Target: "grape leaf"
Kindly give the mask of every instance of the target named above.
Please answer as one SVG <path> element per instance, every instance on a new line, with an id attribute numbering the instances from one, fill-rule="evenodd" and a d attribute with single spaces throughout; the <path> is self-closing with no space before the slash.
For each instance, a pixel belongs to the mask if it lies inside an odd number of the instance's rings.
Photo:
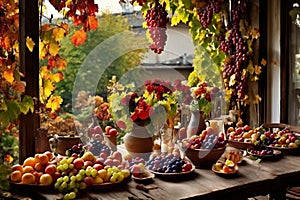
<path id="1" fill-rule="evenodd" d="M 26 45 L 30 52 L 32 52 L 35 45 L 35 44 L 32 39 L 33 38 L 31 38 L 27 36 L 26 41 Z"/>
<path id="2" fill-rule="evenodd" d="M 54 29 L 53 27 L 52 33 L 53 31 L 53 36 L 54 40 L 58 42 L 63 38 L 66 31 L 64 28 L 59 27 L 55 27 Z"/>
<path id="3" fill-rule="evenodd" d="M 52 95 L 47 102 L 46 107 L 49 108 L 50 108 L 55 111 L 56 109 L 57 111 L 60 107 L 60 105 L 63 101 L 63 99 L 59 96 Z"/>
<path id="4" fill-rule="evenodd" d="M 85 40 L 86 40 L 87 36 L 86 32 L 82 29 L 81 29 L 77 31 L 76 30 L 73 36 L 71 37 L 71 41 L 77 48 L 80 44 L 84 44 Z"/>
<path id="5" fill-rule="evenodd" d="M 50 74 L 51 80 L 53 80 L 53 82 L 61 82 L 59 81 L 63 80 L 63 73 L 61 72 L 57 72 L 59 73 L 51 74 L 51 76 Z"/>
<path id="6" fill-rule="evenodd" d="M 13 83 L 14 79 L 14 72 L 11 68 L 11 70 L 8 70 L 4 71 L 3 77 L 4 75 L 5 80 L 11 84 Z"/>
<path id="7" fill-rule="evenodd" d="M 49 52 L 51 56 L 56 56 L 58 53 L 60 48 L 58 43 L 56 42 L 51 42 L 49 45 Z"/>
<path id="8" fill-rule="evenodd" d="M 23 114 L 27 114 L 30 109 L 32 113 L 33 111 L 34 113 L 34 103 L 32 97 L 31 97 L 27 95 L 25 95 L 22 100 L 22 101 L 20 105 L 20 109 Z"/>
<path id="9" fill-rule="evenodd" d="M 52 92 L 55 88 L 50 80 L 44 80 L 43 83 L 43 93 L 45 98 L 49 97 L 50 96 Z"/>

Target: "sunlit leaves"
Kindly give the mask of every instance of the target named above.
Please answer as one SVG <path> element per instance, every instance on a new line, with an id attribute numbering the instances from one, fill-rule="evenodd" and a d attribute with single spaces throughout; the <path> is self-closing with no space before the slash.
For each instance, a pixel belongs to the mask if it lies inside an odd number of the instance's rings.
<path id="1" fill-rule="evenodd" d="M 98 26 L 98 22 L 95 16 L 89 16 L 87 20 L 88 25 L 86 26 L 88 26 L 90 30 L 96 30 Z"/>
<path id="2" fill-rule="evenodd" d="M 30 52 L 32 52 L 35 45 L 34 40 L 33 42 L 32 38 L 28 37 L 26 39 L 26 45 Z"/>
<path id="3" fill-rule="evenodd" d="M 34 112 L 34 102 L 32 98 L 33 97 L 31 97 L 27 95 L 25 95 L 22 100 L 21 104 L 20 105 L 20 109 L 22 113 L 27 114 L 29 110 L 32 112 Z"/>
<path id="4" fill-rule="evenodd" d="M 83 30 L 81 29 L 77 31 L 76 30 L 73 36 L 71 37 L 71 41 L 76 47 L 80 45 L 80 44 L 84 44 L 85 40 L 86 40 L 87 36 L 86 32 Z"/>
<path id="5" fill-rule="evenodd" d="M 49 99 L 46 104 L 46 108 L 49 108 L 54 111 L 59 109 L 60 108 L 60 104 L 61 104 L 63 100 L 60 96 L 52 95 Z"/>
<path id="6" fill-rule="evenodd" d="M 8 83 L 12 84 L 14 80 L 14 71 L 12 70 L 7 70 L 5 71 L 4 71 L 3 75 L 5 79 Z"/>

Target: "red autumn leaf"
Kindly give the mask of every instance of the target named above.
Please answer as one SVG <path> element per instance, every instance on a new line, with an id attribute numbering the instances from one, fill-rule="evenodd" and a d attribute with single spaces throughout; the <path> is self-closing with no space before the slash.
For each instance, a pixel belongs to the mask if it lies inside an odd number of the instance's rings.
<path id="1" fill-rule="evenodd" d="M 98 22 L 95 16 L 89 16 L 87 20 L 88 25 L 88 29 L 92 30 L 96 30 L 98 26 Z"/>
<path id="2" fill-rule="evenodd" d="M 71 41 L 77 48 L 80 44 L 84 44 L 84 43 L 87 37 L 87 35 L 85 31 L 81 29 L 81 30 L 76 31 L 72 37 L 71 36 Z"/>
<path id="3" fill-rule="evenodd" d="M 96 4 L 88 4 L 87 7 L 87 11 L 89 15 L 93 15 L 94 13 L 98 12 L 98 5 Z"/>

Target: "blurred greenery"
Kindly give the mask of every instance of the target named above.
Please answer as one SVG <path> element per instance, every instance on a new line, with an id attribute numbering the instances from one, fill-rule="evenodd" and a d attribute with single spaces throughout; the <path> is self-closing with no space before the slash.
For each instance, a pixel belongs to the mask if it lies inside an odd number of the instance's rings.
<path id="1" fill-rule="evenodd" d="M 130 70 L 139 66 L 147 50 L 147 42 L 145 37 L 139 37 L 132 29 L 126 17 L 120 15 L 104 14 L 98 19 L 99 25 L 97 30 L 88 32 L 85 44 L 75 48 L 71 43 L 70 38 L 72 36 L 72 32 L 65 38 L 63 40 L 61 44 L 61 56 L 67 60 L 67 67 L 64 73 L 64 80 L 57 84 L 56 89 L 56 94 L 60 95 L 64 100 L 62 106 L 65 111 L 71 112 L 72 93 L 76 78 L 80 75 L 80 84 L 76 83 L 76 91 L 82 91 L 92 92 L 105 98 L 107 97 L 107 85 L 109 80 L 115 74 L 118 80 L 121 77 Z M 113 62 L 107 66 L 102 66 L 102 63 L 108 63 L 111 59 Z M 82 70 L 82 65 L 88 65 L 88 70 Z M 112 36 L 117 36 L 113 38 L 113 42 L 108 43 Z M 124 53 L 124 48 L 129 48 L 129 50 Z M 105 52 L 105 55 L 98 55 L 102 52 Z M 116 58 L 112 56 L 115 55 L 121 55 Z M 92 90 L 97 86 L 96 91 L 89 91 Z M 76 31 L 74 27 L 72 31 Z M 137 72 L 134 76 L 138 76 Z"/>

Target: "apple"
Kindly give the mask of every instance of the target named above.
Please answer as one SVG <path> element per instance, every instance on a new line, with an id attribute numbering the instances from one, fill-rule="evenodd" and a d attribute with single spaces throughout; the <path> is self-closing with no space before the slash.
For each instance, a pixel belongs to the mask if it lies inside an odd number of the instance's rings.
<path id="1" fill-rule="evenodd" d="M 101 152 L 99 156 L 99 157 L 104 159 L 105 161 L 107 158 L 107 154 L 103 152 Z"/>
<path id="2" fill-rule="evenodd" d="M 45 166 L 40 163 L 36 163 L 34 167 L 35 170 L 39 172 L 43 172 L 45 170 Z"/>
<path id="3" fill-rule="evenodd" d="M 43 153 L 44 154 L 38 153 L 40 154 L 35 154 L 35 158 L 34 156 L 36 162 L 41 164 L 44 165 L 48 163 L 49 159 L 47 155 Z"/>
<path id="4" fill-rule="evenodd" d="M 84 166 L 85 170 L 88 166 L 93 166 L 93 162 L 89 161 L 84 161 Z"/>
<path id="5" fill-rule="evenodd" d="M 22 176 L 21 180 L 22 184 L 34 184 L 36 179 L 34 175 L 31 173 L 24 173 Z"/>
<path id="6" fill-rule="evenodd" d="M 35 171 L 33 167 L 31 166 L 24 166 L 23 169 L 23 173 L 31 173 Z"/>
<path id="7" fill-rule="evenodd" d="M 61 176 L 60 172 L 57 171 L 53 173 L 52 176 L 53 182 L 55 182 L 60 176 L 61 178 Z"/>
<path id="8" fill-rule="evenodd" d="M 113 166 L 113 164 L 114 164 L 112 159 L 111 158 L 107 158 L 104 163 L 104 165 L 109 166 Z"/>
<path id="9" fill-rule="evenodd" d="M 41 176 L 39 182 L 41 185 L 51 185 L 53 183 L 53 179 L 51 175 L 49 174 L 44 174 L 42 175 Z"/>
<path id="10" fill-rule="evenodd" d="M 74 168 L 76 169 L 80 169 L 84 166 L 85 162 L 82 158 L 76 158 L 73 160 Z"/>
<path id="11" fill-rule="evenodd" d="M 84 184 L 85 182 L 87 186 L 93 185 L 94 183 L 94 179 L 91 177 L 88 176 L 84 178 Z"/>
<path id="12" fill-rule="evenodd" d="M 109 135 L 112 136 L 117 136 L 118 132 L 117 129 L 113 128 L 111 128 L 108 132 Z"/>
<path id="13" fill-rule="evenodd" d="M 122 161 L 122 154 L 120 152 L 116 151 L 114 153 L 113 151 L 112 158 L 115 159 L 116 159 L 120 161 L 121 163 Z"/>
<path id="14" fill-rule="evenodd" d="M 98 171 L 102 169 L 103 169 L 103 165 L 101 164 L 94 164 L 93 167 L 95 169 Z"/>
<path id="15" fill-rule="evenodd" d="M 48 165 L 45 169 L 45 173 L 51 175 L 55 173 L 56 171 L 56 166 L 57 165 L 52 164 Z"/>
<path id="16" fill-rule="evenodd" d="M 140 176 L 141 172 L 140 166 L 136 164 L 134 164 L 131 168 L 131 170 L 130 170 L 133 176 L 138 177 Z"/>
<path id="17" fill-rule="evenodd" d="M 103 165 L 105 161 L 105 159 L 101 157 L 98 157 L 95 162 L 95 164 L 99 164 Z"/>
<path id="18" fill-rule="evenodd" d="M 14 182 L 18 182 L 21 181 L 22 177 L 22 175 L 23 175 L 21 171 L 17 170 L 15 171 L 13 171 L 10 176 L 10 180 Z"/>

